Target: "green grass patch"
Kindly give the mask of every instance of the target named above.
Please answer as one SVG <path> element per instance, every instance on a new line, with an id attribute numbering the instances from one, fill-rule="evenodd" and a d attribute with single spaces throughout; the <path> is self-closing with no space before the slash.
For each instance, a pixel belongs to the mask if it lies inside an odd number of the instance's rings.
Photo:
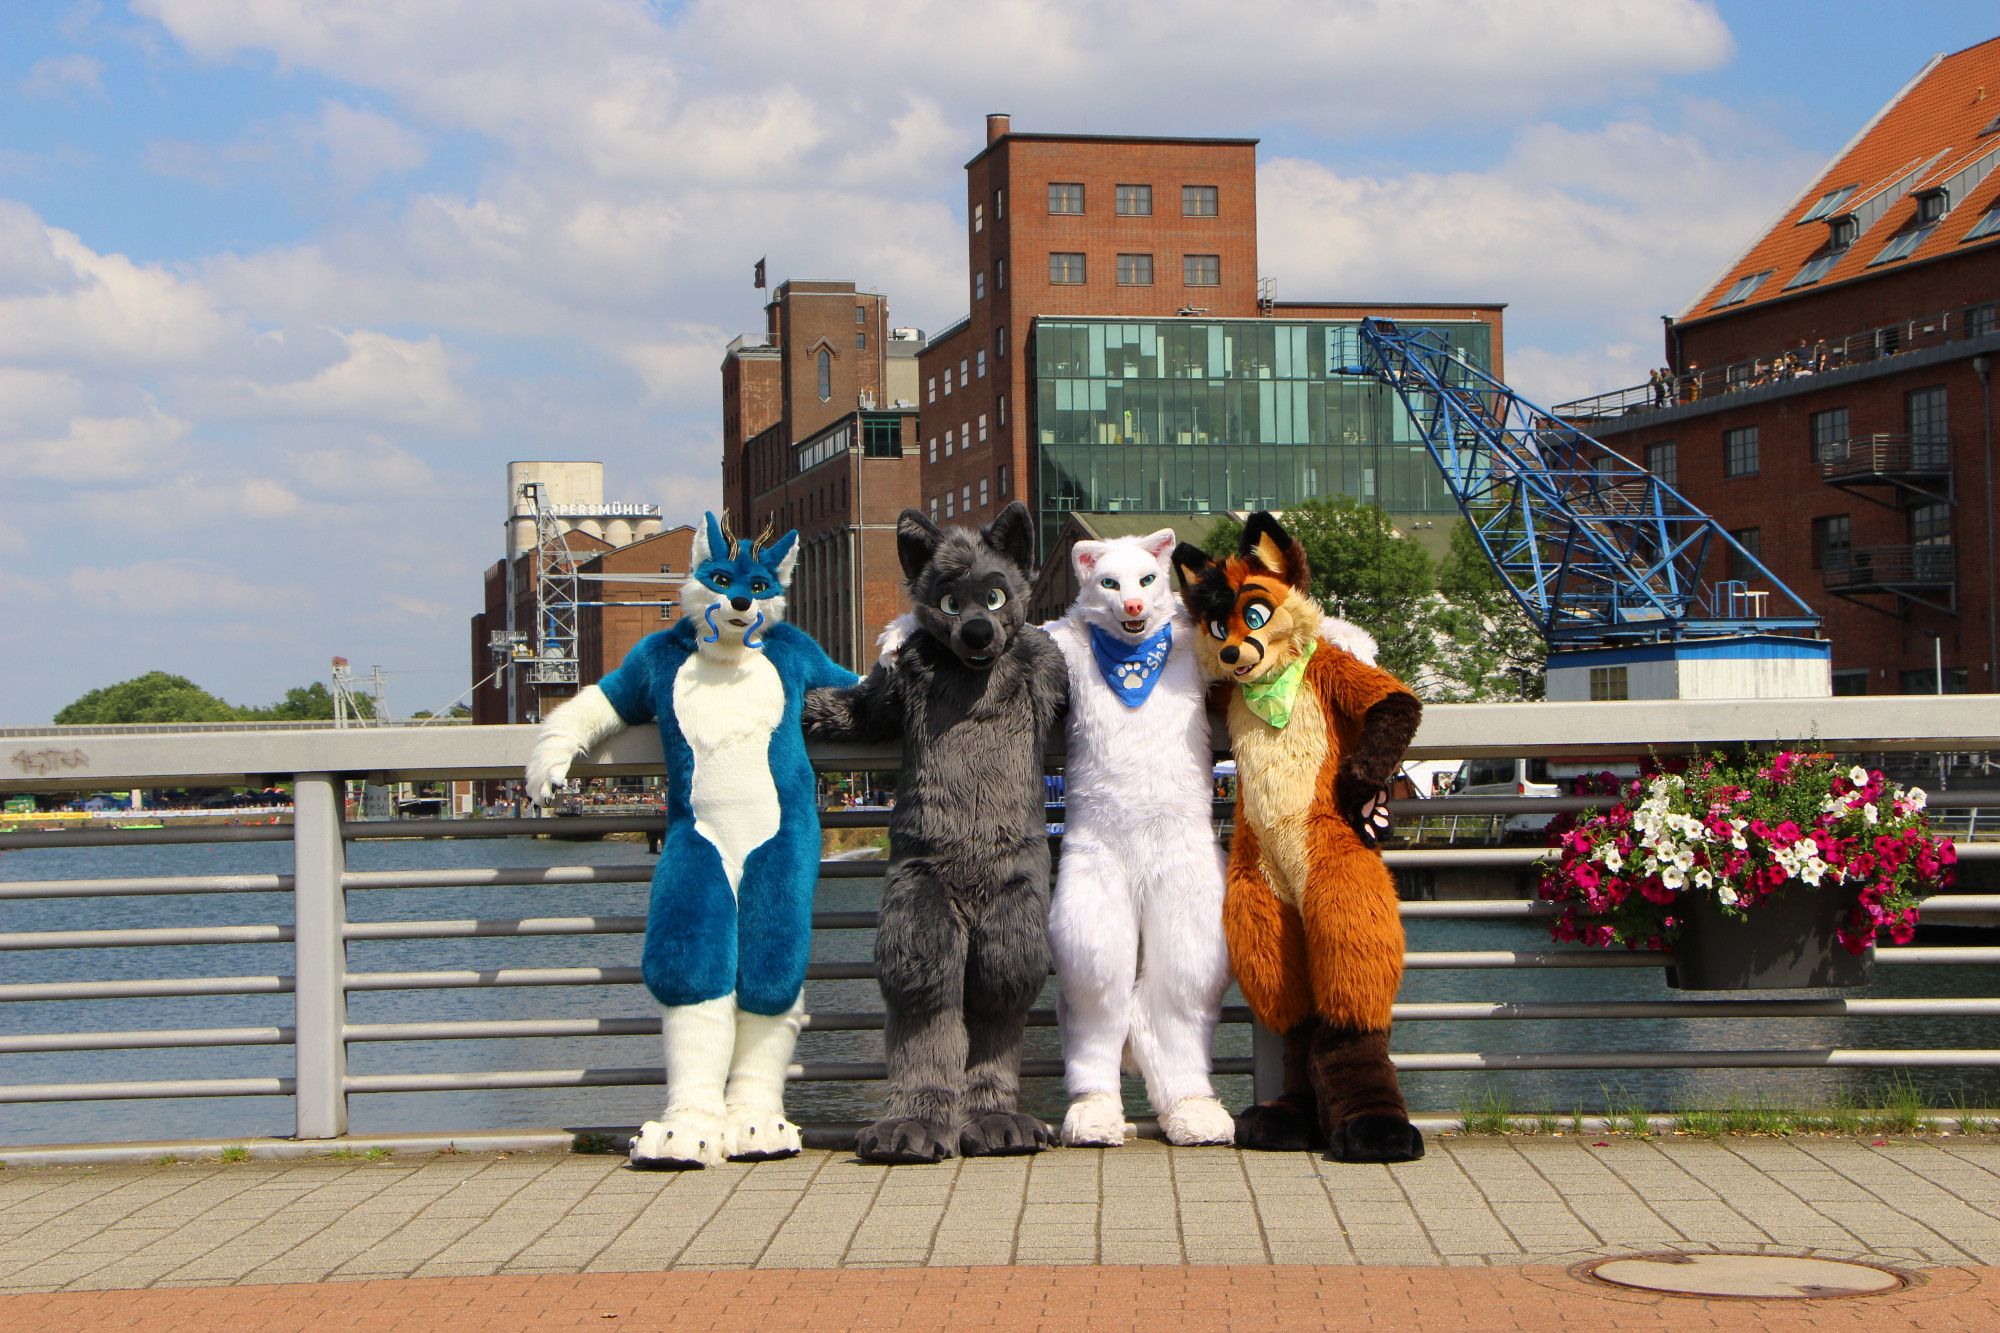
<path id="1" fill-rule="evenodd" d="M 368 1148 L 364 1155 L 366 1160 L 374 1162 L 385 1161 L 392 1157 L 392 1151 L 386 1147 L 377 1146 Z"/>
<path id="2" fill-rule="evenodd" d="M 1492 1134 L 1507 1134 L 1512 1128 L 1512 1111 L 1510 1101 L 1504 1090 L 1490 1088 L 1482 1091 L 1476 1100 L 1460 1108 L 1461 1128 L 1463 1133 Z"/>
<path id="3" fill-rule="evenodd" d="M 232 1145 L 222 1149 L 219 1155 L 219 1160 L 224 1163 L 240 1163 L 250 1160 L 250 1151 L 246 1146 L 238 1145 Z"/>

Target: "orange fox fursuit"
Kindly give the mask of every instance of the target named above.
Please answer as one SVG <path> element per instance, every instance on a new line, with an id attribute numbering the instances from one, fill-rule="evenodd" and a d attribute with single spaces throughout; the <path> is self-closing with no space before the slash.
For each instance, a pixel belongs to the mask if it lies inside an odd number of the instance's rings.
<path id="1" fill-rule="evenodd" d="M 1180 544 L 1173 559 L 1189 611 L 1199 627 L 1197 660 L 1229 692 L 1227 717 L 1240 780 L 1223 915 L 1231 964 L 1254 1016 L 1269 1029 L 1286 1034 L 1284 1094 L 1238 1115 L 1236 1142 L 1244 1148 L 1294 1151 L 1322 1145 L 1333 1160 L 1364 1162 L 1414 1161 L 1425 1151 L 1421 1133 L 1411 1123 L 1387 1049 L 1392 1005 L 1401 980 L 1404 939 L 1395 887 L 1376 845 L 1389 829 L 1385 791 L 1418 724 L 1421 704 L 1396 677 L 1324 640 L 1304 549 L 1268 512 L 1250 516 L 1236 555 L 1217 563 L 1192 544 Z"/>

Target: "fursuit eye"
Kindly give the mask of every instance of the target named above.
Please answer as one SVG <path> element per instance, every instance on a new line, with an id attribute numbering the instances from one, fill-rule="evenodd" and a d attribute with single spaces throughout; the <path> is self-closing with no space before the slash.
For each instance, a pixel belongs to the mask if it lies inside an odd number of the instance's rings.
<path id="1" fill-rule="evenodd" d="M 1147 587 L 1152 585 L 1156 579 L 1156 575 L 1150 573 L 1143 576 L 1140 582 L 1140 587 Z"/>
<path id="2" fill-rule="evenodd" d="M 1244 610 L 1243 616 L 1246 626 L 1253 631 L 1261 628 L 1269 622 L 1270 618 L 1269 609 L 1259 604 L 1253 604 Z"/>
<path id="3" fill-rule="evenodd" d="M 990 610 L 997 610 L 1004 606 L 1008 599 L 1007 594 L 1003 588 L 995 587 L 988 591 L 985 601 L 986 607 Z"/>
<path id="4" fill-rule="evenodd" d="M 1118 581 L 1110 577 L 1100 578 L 1100 587 L 1108 590 L 1115 591 L 1119 590 L 1119 586 Z"/>
<path id="5" fill-rule="evenodd" d="M 948 616 L 956 616 L 960 613 L 961 607 L 957 598 L 950 594 L 946 594 L 940 598 L 938 605 L 941 611 Z"/>
<path id="6" fill-rule="evenodd" d="M 1228 636 L 1228 628 L 1222 621 L 1210 621 L 1208 627 L 1211 636 L 1217 640 L 1225 640 Z"/>
<path id="7" fill-rule="evenodd" d="M 758 579 L 751 582 L 750 588 L 753 593 L 762 593 L 768 590 L 770 585 L 764 580 Z"/>
<path id="8" fill-rule="evenodd" d="M 719 588 L 726 588 L 730 586 L 731 580 L 729 574 L 718 572 L 711 575 L 711 580 L 715 587 Z"/>

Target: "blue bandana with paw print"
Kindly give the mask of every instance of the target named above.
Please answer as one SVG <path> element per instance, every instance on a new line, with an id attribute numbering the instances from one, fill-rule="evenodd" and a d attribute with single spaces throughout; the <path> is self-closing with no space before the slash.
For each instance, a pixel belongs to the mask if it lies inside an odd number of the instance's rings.
<path id="1" fill-rule="evenodd" d="M 1162 675 L 1171 647 L 1172 624 L 1171 620 L 1150 637 L 1135 644 L 1127 642 L 1094 625 L 1090 626 L 1092 651 L 1097 666 L 1106 683 L 1125 706 L 1134 710 L 1143 704 Z"/>

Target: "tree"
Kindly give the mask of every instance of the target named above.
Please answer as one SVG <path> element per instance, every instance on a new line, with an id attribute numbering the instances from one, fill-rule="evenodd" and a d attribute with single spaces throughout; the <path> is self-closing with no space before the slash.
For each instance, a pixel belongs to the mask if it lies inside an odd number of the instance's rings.
<path id="1" fill-rule="evenodd" d="M 60 710 L 52 720 L 59 725 L 108 725 L 138 723 L 191 723 L 241 720 L 243 711 L 206 691 L 184 677 L 155 670 L 136 678 L 90 691 Z"/>
<path id="2" fill-rule="evenodd" d="M 1435 573 L 1430 556 L 1416 542 L 1401 538 L 1381 508 L 1343 495 L 1317 498 L 1287 509 L 1282 516 L 1285 529 L 1304 546 L 1312 576 L 1311 595 L 1330 612 L 1367 630 L 1379 643 L 1381 665 L 1425 693 L 1417 684 L 1433 671 L 1435 641 L 1441 632 Z M 1207 539 L 1207 551 L 1217 557 L 1235 553 L 1243 525 L 1230 517 L 1216 524 Z"/>
<path id="3" fill-rule="evenodd" d="M 308 685 L 290 688 L 277 704 L 265 709 L 246 710 L 259 720 L 288 721 L 326 721 L 334 718 L 334 705 L 331 692 L 324 683 L 316 681 Z"/>
<path id="4" fill-rule="evenodd" d="M 1538 699 L 1545 696 L 1546 645 L 1534 625 L 1487 558 L 1472 523 L 1460 521 L 1451 530 L 1449 552 L 1438 568 L 1438 589 L 1449 609 L 1447 626 L 1458 652 L 1454 673 L 1467 689 L 1469 699 Z"/>

